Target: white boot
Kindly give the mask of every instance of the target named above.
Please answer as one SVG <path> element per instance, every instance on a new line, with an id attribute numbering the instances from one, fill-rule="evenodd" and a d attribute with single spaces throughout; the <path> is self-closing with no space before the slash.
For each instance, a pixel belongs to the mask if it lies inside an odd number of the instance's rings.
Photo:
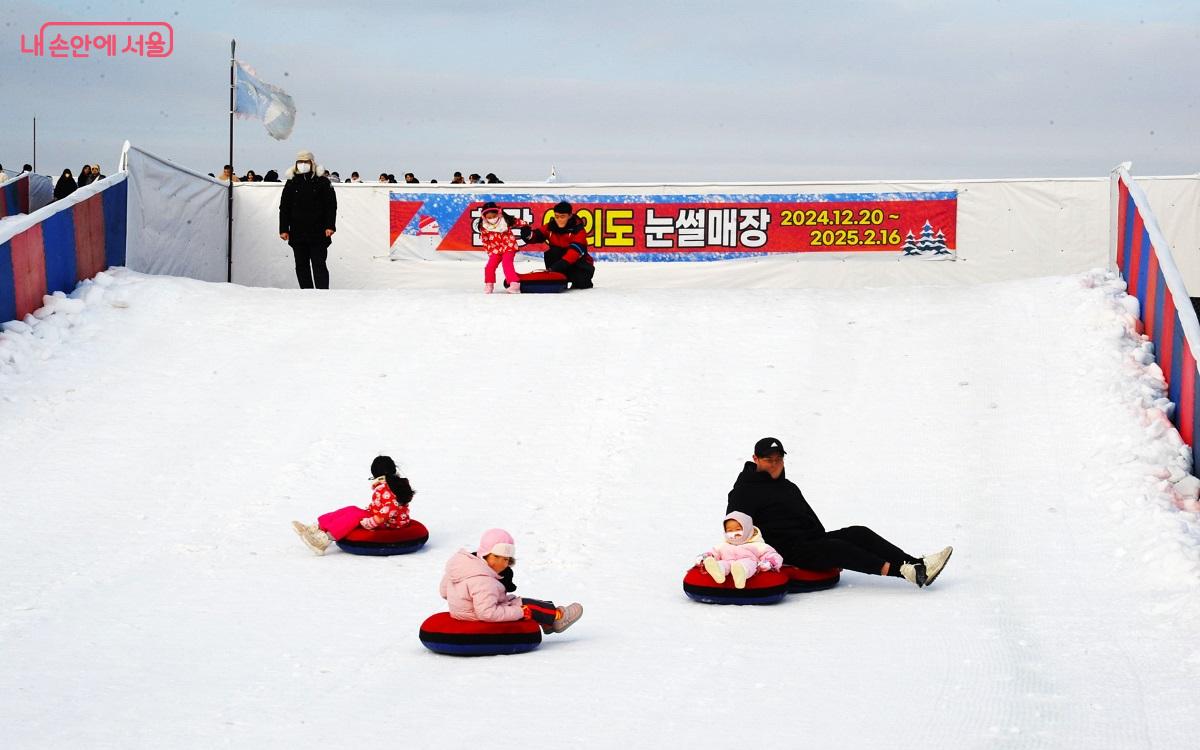
<path id="1" fill-rule="evenodd" d="M 919 587 L 924 587 L 927 583 L 927 575 L 924 563 L 911 564 L 906 562 L 900 566 L 900 573 L 902 578 Z"/>
<path id="2" fill-rule="evenodd" d="M 561 608 L 562 615 L 550 626 L 553 633 L 562 633 L 582 617 L 583 610 L 582 605 L 578 603 L 573 603 Z"/>
<path id="3" fill-rule="evenodd" d="M 950 546 L 947 547 L 936 553 L 921 558 L 926 570 L 926 577 L 925 586 L 931 585 L 941 572 L 950 558 L 954 549 Z"/>
<path id="4" fill-rule="evenodd" d="M 332 540 L 328 533 L 321 529 L 316 524 L 308 525 L 304 525 L 297 521 L 292 521 L 293 528 L 307 546 L 317 555 L 323 555 Z"/>
<path id="5" fill-rule="evenodd" d="M 508 294 L 517 294 L 521 293 L 520 286 L 520 282 L 511 282 L 507 290 Z"/>
<path id="6" fill-rule="evenodd" d="M 485 282 L 485 294 L 493 294 L 495 284 L 491 282 Z"/>
<path id="7" fill-rule="evenodd" d="M 748 576 L 748 572 L 743 561 L 733 561 L 730 566 L 730 576 L 732 577 L 735 589 L 744 589 Z"/>
<path id="8" fill-rule="evenodd" d="M 703 566 L 704 568 L 717 584 L 722 584 L 726 581 L 726 576 L 718 560 L 714 557 L 709 556 L 704 559 Z"/>

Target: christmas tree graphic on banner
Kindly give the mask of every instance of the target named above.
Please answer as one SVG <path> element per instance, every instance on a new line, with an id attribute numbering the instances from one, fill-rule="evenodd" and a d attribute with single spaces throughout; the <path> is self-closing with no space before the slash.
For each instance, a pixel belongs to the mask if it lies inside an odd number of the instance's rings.
<path id="1" fill-rule="evenodd" d="M 911 230 L 907 233 L 904 244 L 901 249 L 903 256 L 911 256 L 940 259 L 953 259 L 954 255 L 953 251 L 947 247 L 944 234 L 940 229 L 935 235 L 933 227 L 927 220 L 922 227 L 920 239 L 915 238 Z"/>

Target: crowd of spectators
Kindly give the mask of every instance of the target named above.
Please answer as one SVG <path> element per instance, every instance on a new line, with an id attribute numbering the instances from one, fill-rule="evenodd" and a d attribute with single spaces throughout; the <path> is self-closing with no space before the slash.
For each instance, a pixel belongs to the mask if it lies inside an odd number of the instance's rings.
<path id="1" fill-rule="evenodd" d="M 241 176 L 234 174 L 230 165 L 224 165 L 223 170 L 219 175 L 210 172 L 209 176 L 226 183 L 232 179 L 233 183 L 247 182 L 281 182 L 277 170 L 270 170 L 262 175 L 251 169 Z M 462 172 L 455 171 L 449 184 L 503 184 L 494 172 L 482 176 L 477 173 L 472 173 L 465 179 Z M 352 171 L 348 178 L 343 179 L 337 171 L 326 170 L 321 174 L 334 183 L 367 183 L 360 176 L 358 171 Z M 400 184 L 393 173 L 381 172 L 375 182 L 379 184 Z M 411 171 L 403 174 L 403 182 L 407 184 L 417 184 L 421 182 Z M 438 184 L 438 179 L 430 179 L 429 184 Z"/>
<path id="2" fill-rule="evenodd" d="M 56 200 L 66 197 L 79 188 L 105 177 L 98 164 L 84 164 L 77 174 L 68 168 L 63 170 L 59 177 L 54 180 L 54 195 Z M 281 182 L 278 171 L 273 169 L 261 174 L 252 169 L 240 176 L 232 173 L 231 165 L 224 165 L 222 172 L 218 175 L 210 172 L 209 176 L 224 182 L 231 180 L 235 183 L 246 182 Z M 449 184 L 501 184 L 502 182 L 494 172 L 482 176 L 476 172 L 464 177 L 462 172 L 455 171 Z M 358 171 L 353 171 L 348 178 L 343 179 L 337 171 L 324 170 L 323 175 L 335 183 L 365 183 Z M 380 184 L 399 184 L 394 174 L 381 171 L 376 182 Z M 411 171 L 403 174 L 403 182 L 407 184 L 417 184 L 421 182 Z M 0 184 L 10 178 L 0 165 Z M 25 164 L 22 172 L 33 172 L 32 164 Z M 430 179 L 429 184 L 438 184 L 438 179 Z"/>
<path id="3" fill-rule="evenodd" d="M 68 196 L 80 188 L 106 177 L 102 172 L 99 163 L 93 164 L 84 164 L 77 175 L 70 169 L 64 169 L 58 178 L 54 180 L 53 194 L 56 201 Z M 5 172 L 2 165 L 0 165 L 0 184 L 21 174 L 33 173 L 33 166 L 27 163 L 22 166 L 21 172 L 11 176 Z"/>
<path id="4" fill-rule="evenodd" d="M 105 178 L 98 163 L 84 164 L 76 175 L 69 168 L 64 170 L 55 181 L 53 193 L 55 200 L 60 200 L 70 195 L 80 188 L 97 181 Z"/>
<path id="5" fill-rule="evenodd" d="M 33 171 L 32 165 L 28 164 L 25 164 L 20 172 L 12 174 L 6 172 L 2 164 L 0 164 L 0 185 L 11 179 L 13 179 L 21 174 L 28 173 Z"/>

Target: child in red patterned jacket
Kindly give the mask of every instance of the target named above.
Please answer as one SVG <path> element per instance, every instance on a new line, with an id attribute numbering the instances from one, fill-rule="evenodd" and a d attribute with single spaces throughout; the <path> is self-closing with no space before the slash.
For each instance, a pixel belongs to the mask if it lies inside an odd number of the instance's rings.
<path id="1" fill-rule="evenodd" d="M 496 266 L 503 264 L 503 270 L 509 293 L 520 293 L 519 277 L 515 269 L 514 261 L 518 248 L 516 237 L 511 233 L 514 228 L 529 227 L 528 223 L 501 210 L 495 202 L 489 201 L 482 206 L 479 227 L 480 234 L 488 259 L 485 269 L 485 293 L 493 293 L 496 277 Z"/>
<path id="2" fill-rule="evenodd" d="M 360 527 L 370 530 L 379 529 L 400 528 L 410 524 L 408 505 L 415 493 L 407 479 L 399 475 L 395 462 L 389 456 L 377 456 L 371 466 L 373 493 L 367 509 L 350 506 L 321 515 L 315 524 L 306 525 L 294 520 L 292 526 L 307 546 L 319 555 L 323 555 L 327 547 L 335 540 L 342 539 L 354 529 Z"/>

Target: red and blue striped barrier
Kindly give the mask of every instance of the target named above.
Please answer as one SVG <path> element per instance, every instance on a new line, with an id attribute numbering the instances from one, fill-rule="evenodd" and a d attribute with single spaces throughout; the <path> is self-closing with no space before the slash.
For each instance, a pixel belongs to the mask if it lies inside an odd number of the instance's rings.
<path id="1" fill-rule="evenodd" d="M 0 186 L 0 218 L 22 214 L 28 214 L 30 207 L 30 185 L 29 174 L 9 181 Z"/>
<path id="2" fill-rule="evenodd" d="M 1191 446 L 1193 473 L 1200 464 L 1195 438 L 1197 425 L 1200 421 L 1200 400 L 1197 396 L 1197 368 L 1196 353 L 1200 348 L 1200 325 L 1182 277 L 1175 263 L 1167 241 L 1150 209 L 1146 195 L 1123 167 L 1115 171 L 1115 262 L 1126 283 L 1127 292 L 1139 300 L 1143 330 L 1153 343 L 1157 361 L 1168 384 L 1168 397 L 1175 405 L 1172 420 L 1184 441 Z"/>
<path id="3" fill-rule="evenodd" d="M 126 252 L 126 213 L 128 185 L 123 173 L 94 184 L 102 187 L 92 195 L 78 198 L 74 195 L 44 208 L 27 217 L 34 223 L 6 239 L 0 240 L 0 321 L 22 318 L 42 306 L 42 296 L 57 291 L 71 292 L 78 282 L 92 277 L 109 267 L 125 265 Z"/>

